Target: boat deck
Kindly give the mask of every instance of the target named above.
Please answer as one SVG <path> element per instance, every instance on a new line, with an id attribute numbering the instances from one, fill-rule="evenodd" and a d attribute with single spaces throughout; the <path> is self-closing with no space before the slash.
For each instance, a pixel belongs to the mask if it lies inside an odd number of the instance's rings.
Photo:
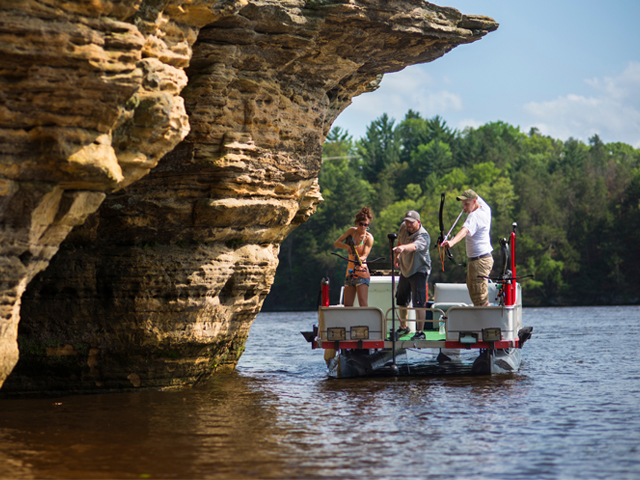
<path id="1" fill-rule="evenodd" d="M 418 341 L 422 342 L 427 341 L 435 341 L 444 342 L 446 337 L 445 333 L 440 334 L 439 329 L 431 330 L 425 330 L 424 331 L 426 339 Z M 399 337 L 396 341 L 400 341 L 402 342 L 407 341 L 411 341 L 413 342 L 412 338 L 415 332 L 410 333 Z M 387 335 L 387 340 L 390 341 L 392 340 L 391 335 Z"/>

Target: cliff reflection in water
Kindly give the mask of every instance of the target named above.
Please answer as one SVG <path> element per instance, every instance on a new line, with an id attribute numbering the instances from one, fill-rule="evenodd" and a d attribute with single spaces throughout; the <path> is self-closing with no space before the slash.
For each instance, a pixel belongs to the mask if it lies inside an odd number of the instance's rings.
<path id="1" fill-rule="evenodd" d="M 137 393 L 70 397 L 51 399 L 0 399 L 0 478 L 207 478 L 280 477 L 277 446 L 274 442 L 273 428 L 276 423 L 276 412 L 262 394 L 247 387 L 251 380 L 235 374 L 216 379 L 204 388 L 175 392 L 141 392 Z"/>

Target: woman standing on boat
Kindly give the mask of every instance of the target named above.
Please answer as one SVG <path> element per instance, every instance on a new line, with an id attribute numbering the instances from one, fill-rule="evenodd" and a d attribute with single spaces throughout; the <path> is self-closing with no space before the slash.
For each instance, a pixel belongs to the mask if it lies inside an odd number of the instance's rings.
<path id="1" fill-rule="evenodd" d="M 363 207 L 357 214 L 355 218 L 354 227 L 350 227 L 333 245 L 337 248 L 348 250 L 350 262 L 348 262 L 344 287 L 344 305 L 348 307 L 353 306 L 356 295 L 357 294 L 359 306 L 363 307 L 368 306 L 368 293 L 370 281 L 370 276 L 368 268 L 365 262 L 371 250 L 374 240 L 373 235 L 367 231 L 373 217 L 370 207 Z M 363 266 L 358 266 L 359 262 Z"/>

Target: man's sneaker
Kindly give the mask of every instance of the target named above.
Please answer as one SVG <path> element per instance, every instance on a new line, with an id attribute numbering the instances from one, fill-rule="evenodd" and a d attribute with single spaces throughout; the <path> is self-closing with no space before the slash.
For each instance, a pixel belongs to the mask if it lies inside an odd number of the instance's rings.
<path id="1" fill-rule="evenodd" d="M 405 327 L 406 328 L 401 327 L 396 330 L 395 334 L 395 338 L 396 340 L 403 336 L 404 336 L 410 333 L 410 329 Z M 389 332 L 390 339 L 393 335 L 393 331 L 391 329 Z"/>
<path id="2" fill-rule="evenodd" d="M 426 336 L 424 332 L 422 331 L 417 331 L 412 338 L 412 340 L 425 340 L 426 338 Z"/>
<path id="3" fill-rule="evenodd" d="M 410 333 L 410 329 L 407 327 L 401 327 L 397 329 L 397 338 L 399 338 L 406 335 Z"/>

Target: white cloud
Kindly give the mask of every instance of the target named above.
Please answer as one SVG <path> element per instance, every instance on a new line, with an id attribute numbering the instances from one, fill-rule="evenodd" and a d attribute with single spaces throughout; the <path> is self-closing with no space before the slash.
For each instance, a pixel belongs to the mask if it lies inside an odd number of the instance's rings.
<path id="1" fill-rule="evenodd" d="M 466 127 L 470 127 L 474 129 L 476 129 L 480 127 L 486 123 L 486 122 L 479 121 L 472 118 L 468 118 L 460 120 L 456 123 L 455 128 L 460 131 L 463 131 Z"/>
<path id="2" fill-rule="evenodd" d="M 502 95 L 494 92 L 498 85 L 476 85 L 478 91 L 457 87 L 442 75 L 429 74 L 423 66 L 415 66 L 394 74 L 385 76 L 379 89 L 374 93 L 365 94 L 353 99 L 353 104 L 339 117 L 336 124 L 346 128 L 357 138 L 363 136 L 367 125 L 385 112 L 398 124 L 410 108 L 427 119 L 439 114 L 456 129 L 461 130 L 468 126 L 477 128 L 491 121 L 501 120 L 520 127 L 522 132 L 528 132 L 531 127 L 537 127 L 543 134 L 564 140 L 573 137 L 586 142 L 596 133 L 605 142 L 624 142 L 640 149 L 640 62 L 630 62 L 624 70 L 617 75 L 597 77 L 585 80 L 586 92 L 567 94 L 548 101 L 522 103 L 520 108 L 515 106 L 519 103 L 514 99 L 509 103 L 502 102 Z"/>
<path id="3" fill-rule="evenodd" d="M 640 149 L 640 62 L 631 62 L 621 74 L 615 77 L 606 77 L 602 79 L 591 79 L 584 81 L 595 90 L 591 96 L 585 96 L 570 94 L 550 101 L 526 103 L 522 109 L 531 116 L 531 126 L 537 127 L 543 134 L 565 140 L 570 137 L 578 138 L 584 141 L 597 133 L 604 142 L 626 142 Z"/>
<path id="4" fill-rule="evenodd" d="M 640 63 L 631 61 L 626 70 L 619 76 L 615 78 L 606 77 L 602 80 L 597 79 L 587 79 L 586 83 L 595 88 L 603 92 L 608 97 L 621 100 L 630 99 L 635 100 L 636 107 L 640 105 L 640 95 L 638 95 L 638 88 L 640 85 Z"/>
<path id="5" fill-rule="evenodd" d="M 464 110 L 461 95 L 442 89 L 441 84 L 446 83 L 446 79 L 437 80 L 422 69 L 413 67 L 394 74 L 385 75 L 380 87 L 375 94 L 365 94 L 355 98 L 349 109 L 353 115 L 357 112 L 363 115 L 377 117 L 385 112 L 399 123 L 410 108 L 428 118 L 437 115 L 443 115 L 449 112 L 456 112 Z"/>
<path id="6" fill-rule="evenodd" d="M 425 72 L 423 68 L 411 67 L 413 68 L 406 68 L 399 72 L 385 75 L 382 80 L 381 87 L 388 88 L 392 90 L 401 89 L 417 89 L 424 88 L 425 85 L 434 85 L 437 83 L 433 76 Z"/>

